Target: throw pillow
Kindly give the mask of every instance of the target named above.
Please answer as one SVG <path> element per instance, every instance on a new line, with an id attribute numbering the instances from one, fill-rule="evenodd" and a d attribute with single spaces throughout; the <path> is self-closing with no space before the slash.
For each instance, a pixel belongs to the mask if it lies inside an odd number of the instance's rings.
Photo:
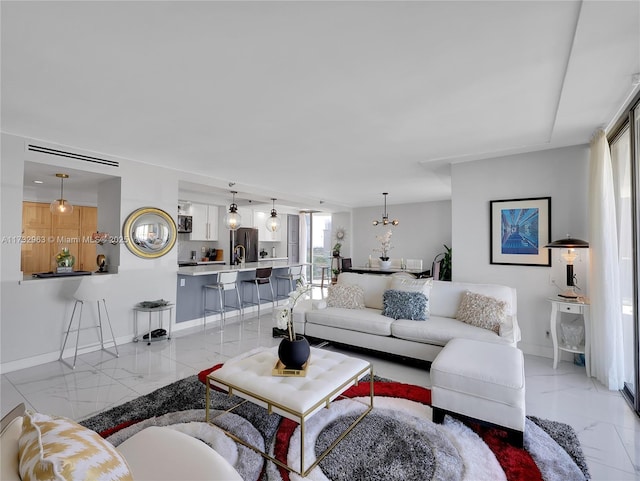
<path id="1" fill-rule="evenodd" d="M 361 286 L 354 285 L 336 284 L 328 287 L 327 307 L 335 307 L 351 309 L 364 309 L 364 291 Z"/>
<path id="2" fill-rule="evenodd" d="M 424 320 L 427 318 L 425 314 L 427 310 L 428 301 L 423 292 L 408 292 L 390 289 L 384 292 L 383 299 L 383 315 L 395 319 Z"/>
<path id="3" fill-rule="evenodd" d="M 50 480 L 61 481 L 83 481 L 87 480 L 104 481 L 134 481 L 129 469 L 124 459 L 109 442 L 103 439 L 99 434 L 65 418 L 26 411 L 23 420 L 22 432 L 19 441 L 19 470 L 22 481 Z"/>
<path id="4" fill-rule="evenodd" d="M 431 289 L 433 284 L 433 278 L 423 279 L 414 279 L 406 277 L 392 277 L 390 289 L 395 290 L 409 292 L 422 292 L 426 298 L 425 313 L 424 311 L 425 318 L 429 318 L 430 314 L 430 307 L 429 302 Z"/>
<path id="5" fill-rule="evenodd" d="M 467 291 L 463 295 L 457 311 L 456 318 L 461 321 L 475 326 L 493 331 L 499 334 L 501 324 L 506 320 L 507 306 L 507 302 L 488 296 Z"/>

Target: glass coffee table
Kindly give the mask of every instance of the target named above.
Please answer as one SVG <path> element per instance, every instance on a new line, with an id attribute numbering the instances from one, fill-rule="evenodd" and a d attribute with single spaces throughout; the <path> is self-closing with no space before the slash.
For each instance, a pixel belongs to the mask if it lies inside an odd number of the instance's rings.
<path id="1" fill-rule="evenodd" d="M 240 359 L 227 361 L 224 366 L 208 375 L 206 385 L 206 420 L 210 423 L 210 389 L 217 389 L 239 397 L 242 401 L 225 412 L 230 412 L 246 402 L 250 402 L 266 409 L 268 414 L 275 413 L 298 423 L 300 428 L 300 457 L 298 469 L 282 462 L 257 447 L 251 445 L 226 430 L 225 433 L 237 442 L 247 446 L 278 465 L 304 477 L 373 409 L 373 366 L 367 361 L 322 349 L 312 348 L 304 377 L 290 376 L 273 376 L 272 371 L 278 359 L 276 346 Z M 305 466 L 305 423 L 315 414 L 324 409 L 331 409 L 331 403 L 340 397 L 349 387 L 357 385 L 366 374 L 370 375 L 369 383 L 370 387 L 369 402 L 364 404 L 365 409 L 345 431 L 309 466 Z"/>

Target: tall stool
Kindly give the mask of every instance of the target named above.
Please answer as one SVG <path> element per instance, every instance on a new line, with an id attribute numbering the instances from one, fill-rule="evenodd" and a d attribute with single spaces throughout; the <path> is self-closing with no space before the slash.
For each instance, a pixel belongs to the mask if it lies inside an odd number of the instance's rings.
<path id="1" fill-rule="evenodd" d="M 226 291 L 235 290 L 241 318 L 242 318 L 242 304 L 237 281 L 238 271 L 234 271 L 230 272 L 222 272 L 218 273 L 217 283 L 203 286 L 204 314 L 204 326 L 206 329 L 207 313 L 220 313 L 222 317 L 221 325 L 223 330 L 226 322 L 226 315 L 227 307 L 235 307 L 226 304 Z M 216 290 L 218 293 L 219 305 L 219 309 L 207 308 L 207 290 Z"/>
<path id="2" fill-rule="evenodd" d="M 101 349 L 115 357 L 119 357 L 117 346 L 105 301 L 106 294 L 106 284 L 109 280 L 108 275 L 91 275 L 83 278 L 73 296 L 75 300 L 74 306 L 60 354 L 59 360 L 73 369 L 75 369 L 78 351 L 80 331 L 97 327 L 99 336 Z M 96 326 L 81 327 L 84 302 L 97 302 L 98 322 Z M 63 359 L 64 352 L 70 332 L 76 332 L 76 343 L 73 364 L 70 364 Z M 115 353 L 110 351 L 105 348 L 102 321 L 101 306 L 100 306 L 101 301 L 103 306 L 104 311 L 111 336 Z M 74 317 L 79 303 L 80 305 L 77 328 L 72 329 Z"/>
<path id="3" fill-rule="evenodd" d="M 303 273 L 302 275 L 303 265 L 293 266 L 289 267 L 287 274 L 276 276 L 276 279 L 288 280 L 290 288 L 289 292 L 296 290 L 296 285 L 298 281 L 303 279 Z M 277 283 L 276 292 L 278 294 L 278 298 L 280 298 L 279 293 L 279 283 Z M 281 297 L 283 298 L 288 297 L 288 295 Z"/>
<path id="4" fill-rule="evenodd" d="M 255 278 L 253 279 L 243 280 L 244 283 L 250 283 L 255 285 L 256 289 L 257 299 L 257 303 L 250 301 L 244 301 L 243 304 L 257 305 L 258 309 L 258 319 L 260 316 L 260 306 L 261 302 L 260 291 L 260 286 L 265 284 L 269 285 L 271 292 L 271 298 L 272 306 L 275 307 L 275 299 L 273 287 L 272 282 L 271 284 L 272 267 L 267 267 L 263 268 L 257 268 L 255 272 Z"/>

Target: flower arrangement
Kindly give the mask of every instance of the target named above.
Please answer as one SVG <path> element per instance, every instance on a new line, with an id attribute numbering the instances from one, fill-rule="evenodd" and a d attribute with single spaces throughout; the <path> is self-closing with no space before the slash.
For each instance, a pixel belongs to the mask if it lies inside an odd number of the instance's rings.
<path id="1" fill-rule="evenodd" d="M 306 297 L 307 292 L 311 290 L 311 284 L 306 285 L 300 280 L 298 280 L 296 289 L 290 293 L 287 301 L 283 308 L 274 310 L 274 316 L 278 328 L 287 331 L 287 336 L 290 341 L 294 341 L 296 339 L 293 321 L 293 310 L 297 302 L 302 298 Z"/>
<path id="2" fill-rule="evenodd" d="M 392 231 L 388 230 L 386 233 L 380 236 L 376 236 L 376 238 L 380 243 L 381 247 L 373 249 L 375 251 L 381 253 L 380 260 L 385 261 L 389 261 L 388 251 L 392 249 L 391 241 Z"/>

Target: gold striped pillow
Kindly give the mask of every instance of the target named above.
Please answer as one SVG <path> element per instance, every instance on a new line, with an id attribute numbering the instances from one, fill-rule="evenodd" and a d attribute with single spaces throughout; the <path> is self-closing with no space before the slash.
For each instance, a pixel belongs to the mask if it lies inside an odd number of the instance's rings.
<path id="1" fill-rule="evenodd" d="M 129 469 L 124 459 L 109 442 L 103 439 L 99 434 L 65 418 L 26 411 L 23 421 L 22 432 L 19 441 L 19 470 L 22 481 L 51 481 L 82 481 L 86 480 L 105 481 L 134 481 Z"/>

